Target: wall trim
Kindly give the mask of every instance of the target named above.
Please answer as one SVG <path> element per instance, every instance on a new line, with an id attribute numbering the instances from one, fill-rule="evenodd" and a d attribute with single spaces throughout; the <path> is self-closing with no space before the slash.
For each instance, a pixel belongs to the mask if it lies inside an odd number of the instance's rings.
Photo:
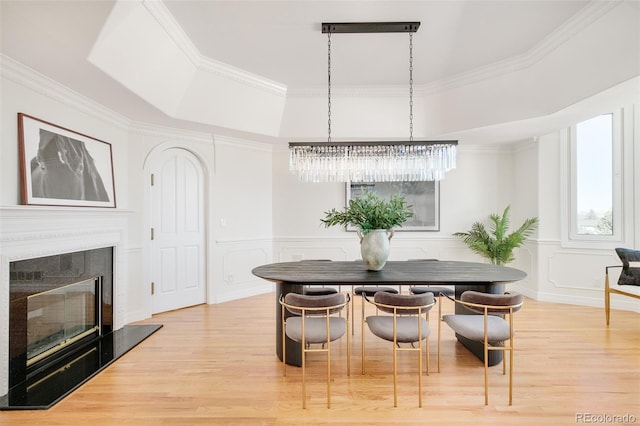
<path id="1" fill-rule="evenodd" d="M 2 77 L 14 82 L 48 98 L 61 103 L 73 109 L 92 116 L 113 126 L 120 129 L 128 129 L 132 122 L 122 115 L 107 108 L 85 96 L 78 93 L 56 81 L 46 76 L 6 55 L 0 53 L 0 68 Z"/>
<path id="2" fill-rule="evenodd" d="M 202 55 L 180 26 L 162 1 L 156 0 L 144 0 L 143 5 L 150 14 L 183 52 L 197 69 L 206 72 L 226 78 L 250 87 L 259 89 L 282 97 L 286 97 L 287 87 L 283 84 L 215 60 Z"/>
<path id="3" fill-rule="evenodd" d="M 622 3 L 618 1 L 592 1 L 543 40 L 528 51 L 519 55 L 462 73 L 421 85 L 414 85 L 414 95 L 424 97 L 506 75 L 531 67 L 575 36 L 581 31 Z M 378 97 L 391 96 L 406 96 L 406 87 L 390 86 L 384 88 L 355 87 L 349 88 L 335 88 L 335 97 L 361 97 L 374 96 Z M 309 97 L 326 96 L 326 88 L 307 88 L 305 89 L 289 89 L 287 97 Z M 334 96 L 334 88 L 332 88 L 332 96 Z"/>

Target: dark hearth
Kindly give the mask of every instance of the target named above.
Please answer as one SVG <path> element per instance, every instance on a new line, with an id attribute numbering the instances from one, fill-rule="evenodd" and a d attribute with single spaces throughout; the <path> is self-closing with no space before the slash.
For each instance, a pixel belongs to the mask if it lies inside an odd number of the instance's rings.
<path id="1" fill-rule="evenodd" d="M 121 329 L 114 331 L 79 349 L 74 353 L 43 370 L 33 377 L 11 388 L 6 396 L 0 397 L 0 410 L 24 410 L 47 409 L 65 397 L 162 327 L 162 325 L 127 325 Z"/>
<path id="2" fill-rule="evenodd" d="M 10 262 L 9 291 L 9 392 L 0 398 L 0 410 L 15 409 L 45 409 L 54 404 L 159 329 L 160 325 L 126 326 L 117 331 L 113 330 L 114 294 L 113 247 L 102 248 Z"/>

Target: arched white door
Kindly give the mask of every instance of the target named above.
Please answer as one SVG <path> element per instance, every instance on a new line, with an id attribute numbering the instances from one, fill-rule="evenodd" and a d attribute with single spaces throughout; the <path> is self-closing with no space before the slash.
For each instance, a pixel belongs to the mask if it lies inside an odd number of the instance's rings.
<path id="1" fill-rule="evenodd" d="M 204 193 L 205 181 L 202 167 L 197 157 L 185 149 L 171 148 L 165 150 L 154 159 L 151 169 L 152 176 L 151 183 L 151 276 L 153 284 L 152 314 L 190 306 L 206 302 L 205 233 L 205 210 Z"/>

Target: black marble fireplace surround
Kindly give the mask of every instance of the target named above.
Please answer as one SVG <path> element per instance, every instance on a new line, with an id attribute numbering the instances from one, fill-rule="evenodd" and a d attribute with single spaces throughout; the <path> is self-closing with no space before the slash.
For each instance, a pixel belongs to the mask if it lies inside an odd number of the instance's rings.
<path id="1" fill-rule="evenodd" d="M 0 410 L 33 409 L 45 409 L 49 408 L 159 329 L 162 325 L 129 325 L 113 331 L 114 296 L 113 291 L 113 247 L 96 249 L 18 261 L 10 263 L 9 361 L 9 392 L 0 398 Z M 56 288 L 93 277 L 101 277 L 102 283 L 97 305 L 101 312 L 98 316 L 101 330 L 32 365 L 27 368 L 27 296 Z"/>

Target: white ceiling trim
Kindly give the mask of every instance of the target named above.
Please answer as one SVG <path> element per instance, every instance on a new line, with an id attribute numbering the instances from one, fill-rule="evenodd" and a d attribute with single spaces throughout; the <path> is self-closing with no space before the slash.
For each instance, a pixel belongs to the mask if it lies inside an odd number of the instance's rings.
<path id="1" fill-rule="evenodd" d="M 241 148 L 248 149 L 253 151 L 268 152 L 273 152 L 274 148 L 271 144 L 263 143 L 256 141 L 249 140 L 230 136 L 226 135 L 216 135 L 214 143 L 217 146 L 228 146 L 236 148 Z"/>
<path id="2" fill-rule="evenodd" d="M 260 89 L 279 96 L 285 96 L 287 91 L 287 86 L 283 84 L 215 60 L 202 55 L 189 38 L 162 1 L 163 0 L 143 0 L 143 5 L 150 14 L 167 34 L 184 53 L 194 66 L 199 70 L 230 79 L 250 87 Z"/>
<path id="3" fill-rule="evenodd" d="M 130 120 L 77 92 L 38 72 L 15 60 L 10 57 L 0 53 L 0 72 L 3 78 L 14 82 L 39 94 L 61 103 L 73 109 L 91 116 L 121 129 L 126 129 L 132 124 Z M 22 111 L 26 113 L 31 113 L 28 111 Z"/>
<path id="4" fill-rule="evenodd" d="M 473 84 L 529 68 L 582 31 L 594 22 L 610 12 L 625 0 L 613 0 L 611 1 L 593 1 L 568 20 L 539 43 L 524 54 L 455 75 L 426 84 L 414 85 L 414 95 L 425 96 Z M 368 96 L 385 97 L 407 96 L 408 81 L 407 86 L 369 87 L 350 87 L 332 88 L 332 96 L 341 97 L 364 97 Z M 298 97 L 310 97 L 327 96 L 327 87 L 313 87 L 311 88 L 292 88 L 288 90 L 287 96 L 291 98 Z"/>
<path id="5" fill-rule="evenodd" d="M 425 95 L 461 87 L 522 70 L 531 67 L 559 47 L 578 34 L 594 22 L 621 4 L 623 0 L 614 0 L 612 1 L 593 1 L 581 10 L 530 50 L 523 54 L 460 74 L 418 87 L 416 90 Z"/>
<path id="6" fill-rule="evenodd" d="M 211 133 L 186 130 L 182 129 L 163 126 L 139 122 L 133 122 L 129 128 L 130 134 L 166 139 L 172 142 L 181 141 L 199 143 L 212 146 L 214 137 Z"/>

